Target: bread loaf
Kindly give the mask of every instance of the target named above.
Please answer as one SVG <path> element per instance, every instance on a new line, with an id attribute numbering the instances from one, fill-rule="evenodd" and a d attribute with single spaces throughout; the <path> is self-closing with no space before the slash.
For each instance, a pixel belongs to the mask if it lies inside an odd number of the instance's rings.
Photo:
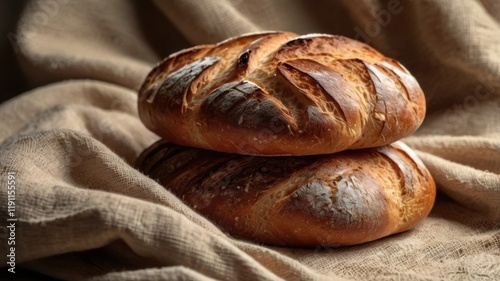
<path id="1" fill-rule="evenodd" d="M 209 219 L 233 236 L 273 245 L 292 246 L 333 246 L 359 244 L 412 228 L 427 216 L 433 206 L 435 195 L 435 185 L 428 171 L 414 153 L 407 146 L 400 142 L 381 147 L 342 152 L 326 155 L 275 157 L 262 157 L 224 153 L 180 146 L 162 140 L 152 145 L 141 154 L 136 163 L 136 167 L 163 185 L 195 210 Z"/>
<path id="2" fill-rule="evenodd" d="M 425 114 L 425 99 L 420 87 L 410 73 L 398 62 L 384 56 L 366 44 L 345 37 L 319 34 L 301 36 L 287 32 L 268 32 L 235 37 L 214 45 L 201 45 L 170 55 L 150 72 L 140 90 L 138 107 L 140 118 L 147 127 L 162 137 L 178 144 L 231 153 L 258 155 L 309 155 L 331 153 L 345 150 L 381 146 L 391 143 L 414 132 L 420 126 Z"/>

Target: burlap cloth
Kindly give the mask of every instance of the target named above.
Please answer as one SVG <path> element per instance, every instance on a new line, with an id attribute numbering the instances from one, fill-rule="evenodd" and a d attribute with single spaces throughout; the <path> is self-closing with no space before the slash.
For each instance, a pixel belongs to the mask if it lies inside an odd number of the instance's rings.
<path id="1" fill-rule="evenodd" d="M 17 276 L 7 272 L 7 193 L 7 174 L 14 171 L 16 180 L 15 237 L 16 270 L 35 280 L 43 275 L 70 280 L 334 280 L 340 279 L 366 280 L 462 280 L 466 279 L 500 280 L 500 2 L 496 0 L 422 1 L 410 0 L 370 1 L 230 0 L 106 1 L 42 0 L 28 2 L 10 39 L 31 90 L 0 105 L 0 194 L 1 254 L 2 276 Z M 302 34 L 316 32 L 346 35 L 367 42 L 385 54 L 401 61 L 419 80 L 427 96 L 428 114 L 422 128 L 405 142 L 417 150 L 438 184 L 439 194 L 431 215 L 413 230 L 359 246 L 336 248 L 295 249 L 263 246 L 233 239 L 186 206 L 169 192 L 131 166 L 139 153 L 158 138 L 142 125 L 137 116 L 136 103 L 137 90 L 145 76 L 155 63 L 170 53 L 195 44 L 216 42 L 231 36 L 259 30 L 288 30 Z"/>

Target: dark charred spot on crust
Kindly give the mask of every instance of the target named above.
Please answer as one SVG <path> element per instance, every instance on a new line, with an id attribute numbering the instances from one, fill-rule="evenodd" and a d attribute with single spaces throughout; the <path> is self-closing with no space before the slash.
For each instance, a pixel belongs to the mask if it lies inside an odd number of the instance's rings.
<path id="1" fill-rule="evenodd" d="M 218 126 L 223 121 L 228 124 L 230 124 L 236 128 L 252 129 L 261 128 L 266 128 L 271 120 L 280 124 L 288 124 L 284 118 L 282 113 L 275 103 L 267 98 L 269 95 L 262 90 L 258 85 L 248 81 L 237 81 L 226 84 L 210 93 L 204 100 L 200 108 L 200 116 L 205 116 L 204 119 L 208 125 Z"/>
<path id="2" fill-rule="evenodd" d="M 297 38 L 292 40 L 291 40 L 287 42 L 283 45 L 283 47 L 298 46 L 305 46 L 313 39 L 309 38 Z"/>
<path id="3" fill-rule="evenodd" d="M 247 65 L 250 58 L 250 53 L 251 55 L 252 50 L 246 50 L 246 51 L 242 53 L 238 59 L 237 63 L 238 67 L 242 68 L 246 68 Z"/>
<path id="4" fill-rule="evenodd" d="M 185 106 L 186 96 L 187 91 L 199 75 L 220 61 L 220 57 L 205 57 L 188 64 L 169 74 L 160 85 L 156 91 L 157 99 L 156 104 L 163 104 L 172 109 L 180 109 Z"/>

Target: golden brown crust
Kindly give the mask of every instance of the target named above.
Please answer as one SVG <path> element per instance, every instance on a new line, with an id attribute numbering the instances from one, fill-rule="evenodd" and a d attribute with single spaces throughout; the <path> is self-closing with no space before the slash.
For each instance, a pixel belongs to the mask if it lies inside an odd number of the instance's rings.
<path id="1" fill-rule="evenodd" d="M 287 32 L 268 32 L 239 36 L 214 45 L 197 46 L 171 55 L 153 69 L 144 82 L 139 94 L 139 115 L 145 125 L 160 136 L 178 144 L 232 153 L 259 155 L 308 155 L 330 153 L 344 150 L 386 145 L 414 132 L 422 122 L 425 112 L 425 98 L 418 84 L 408 71 L 397 62 L 384 56 L 367 45 L 345 37 L 319 34 L 300 36 Z"/>
<path id="2" fill-rule="evenodd" d="M 399 142 L 388 146 L 325 155 L 278 157 L 262 157 L 231 154 L 180 146 L 161 140 L 144 151 L 135 164 L 143 172 L 159 182 L 194 209 L 211 220 L 233 236 L 273 245 L 296 246 L 330 246 L 360 244 L 412 228 L 428 215 L 433 205 L 435 196 L 435 185 L 429 173 L 414 153 L 405 145 Z"/>

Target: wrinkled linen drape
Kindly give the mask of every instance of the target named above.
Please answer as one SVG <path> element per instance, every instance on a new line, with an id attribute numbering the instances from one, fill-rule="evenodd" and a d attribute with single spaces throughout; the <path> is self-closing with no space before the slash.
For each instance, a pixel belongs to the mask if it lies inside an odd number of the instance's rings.
<path id="1" fill-rule="evenodd" d="M 8 272 L 10 247 L 7 237 L 15 235 L 15 270 L 29 277 L 44 275 L 69 280 L 383 280 L 500 279 L 500 2 L 493 0 L 398 0 L 381 1 L 232 0 L 108 1 L 35 0 L 28 1 L 10 37 L 19 64 L 31 90 L 0 104 L 0 220 L 2 276 L 16 276 Z M 370 44 L 388 56 L 398 59 L 414 74 L 425 92 L 428 106 L 426 120 L 420 129 L 404 141 L 417 151 L 438 184 L 438 197 L 430 216 L 413 230 L 361 245 L 337 248 L 298 249 L 266 246 L 233 239 L 187 206 L 157 183 L 132 167 L 139 152 L 159 138 L 141 125 L 136 108 L 137 91 L 148 72 L 159 60 L 171 53 L 196 44 L 212 43 L 244 33 L 263 30 L 285 30 L 300 33 L 327 33 L 348 36 Z M 15 178 L 15 210 L 8 207 L 8 174 Z M 5 227 L 15 221 L 15 230 Z"/>

